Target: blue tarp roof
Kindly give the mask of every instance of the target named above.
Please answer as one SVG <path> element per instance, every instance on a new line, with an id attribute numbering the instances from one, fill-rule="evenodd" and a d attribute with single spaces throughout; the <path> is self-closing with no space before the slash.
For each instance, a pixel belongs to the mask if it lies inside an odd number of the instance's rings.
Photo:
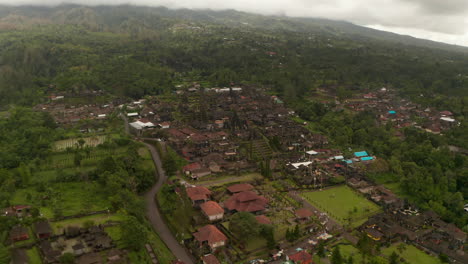
<path id="1" fill-rule="evenodd" d="M 366 161 L 373 160 L 373 157 L 369 157 L 371 156 L 367 157 L 363 157 L 362 156 L 361 161 Z"/>
<path id="2" fill-rule="evenodd" d="M 353 154 L 357 157 L 361 157 L 368 156 L 368 153 L 365 151 L 359 151 L 361 152 L 356 152 Z"/>
<path id="3" fill-rule="evenodd" d="M 396 114 L 396 111 L 390 110 L 392 111 L 388 111 L 389 114 Z"/>
<path id="4" fill-rule="evenodd" d="M 346 160 L 344 161 L 348 164 L 352 164 L 354 162 L 351 160 Z"/>

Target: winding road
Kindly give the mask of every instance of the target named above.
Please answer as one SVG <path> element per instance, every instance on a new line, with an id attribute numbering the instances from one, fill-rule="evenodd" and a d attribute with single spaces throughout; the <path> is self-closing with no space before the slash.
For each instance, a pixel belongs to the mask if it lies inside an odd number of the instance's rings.
<path id="1" fill-rule="evenodd" d="M 167 177 L 162 167 L 161 158 L 153 145 L 140 141 L 148 148 L 151 154 L 157 173 L 155 171 L 155 176 L 157 180 L 156 184 L 144 195 L 144 198 L 146 206 L 146 215 L 154 230 L 164 242 L 176 258 L 182 261 L 186 264 L 194 264 L 195 262 L 192 255 L 187 251 L 185 247 L 180 244 L 176 239 L 166 224 L 161 214 L 156 201 L 156 195 L 167 179 Z M 124 120 L 126 133 L 130 135 L 128 120 L 125 116 L 121 114 L 122 119 Z"/>
<path id="2" fill-rule="evenodd" d="M 158 172 L 156 176 L 158 179 L 157 183 L 146 193 L 144 197 L 146 205 L 146 210 L 147 217 L 154 229 L 165 243 L 174 255 L 185 263 L 188 264 L 194 264 L 193 258 L 187 251 L 184 246 L 178 243 L 178 242 L 169 229 L 166 224 L 160 212 L 155 199 L 157 193 L 165 182 L 167 178 L 166 174 L 162 168 L 162 164 L 159 155 L 154 146 L 144 143 L 150 151 L 156 168 Z"/>

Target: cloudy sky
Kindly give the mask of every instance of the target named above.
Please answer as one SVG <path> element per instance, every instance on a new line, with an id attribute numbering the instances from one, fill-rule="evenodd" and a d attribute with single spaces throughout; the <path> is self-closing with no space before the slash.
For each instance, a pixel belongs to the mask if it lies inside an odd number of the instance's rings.
<path id="1" fill-rule="evenodd" d="M 280 14 L 289 16 L 316 17 L 344 20 L 378 29 L 459 45 L 468 46 L 468 0 L 0 0 L 1 4 L 19 5 L 24 4 L 44 4 L 55 5 L 65 2 L 91 5 L 108 4 L 131 4 L 157 6 L 163 5 L 172 8 L 196 8 L 229 9 L 266 14 Z"/>

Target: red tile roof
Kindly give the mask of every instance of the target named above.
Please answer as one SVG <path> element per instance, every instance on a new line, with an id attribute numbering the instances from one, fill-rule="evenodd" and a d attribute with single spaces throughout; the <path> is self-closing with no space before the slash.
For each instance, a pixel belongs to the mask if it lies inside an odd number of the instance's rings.
<path id="1" fill-rule="evenodd" d="M 213 201 L 208 201 L 200 205 L 201 210 L 207 215 L 210 216 L 216 215 L 224 213 L 224 209 L 217 203 Z"/>
<path id="2" fill-rule="evenodd" d="M 211 191 L 209 190 L 205 187 L 199 186 L 195 186 L 197 187 L 188 187 L 186 190 L 188 196 L 192 201 L 203 200 L 207 200 L 211 194 Z"/>
<path id="3" fill-rule="evenodd" d="M 254 217 L 256 218 L 256 219 L 258 223 L 263 224 L 272 224 L 271 220 L 267 217 L 264 215 L 259 215 Z"/>
<path id="4" fill-rule="evenodd" d="M 196 163 L 192 163 L 187 165 L 183 167 L 183 171 L 190 171 L 190 172 L 194 170 L 200 169 L 201 167 L 201 166 L 197 161 Z"/>
<path id="5" fill-rule="evenodd" d="M 304 263 L 311 263 L 312 259 L 312 255 L 304 251 L 301 251 L 289 256 L 289 259 L 294 261 L 294 262 L 299 264 Z"/>
<path id="6" fill-rule="evenodd" d="M 296 216 L 300 218 L 307 218 L 313 215 L 313 212 L 305 208 L 301 208 L 296 211 Z"/>
<path id="7" fill-rule="evenodd" d="M 243 184 L 237 184 L 230 186 L 227 188 L 229 192 L 234 193 L 242 192 L 246 191 L 250 191 L 254 189 L 254 187 L 250 184 L 245 183 Z"/>
<path id="8" fill-rule="evenodd" d="M 207 225 L 197 230 L 199 231 L 193 234 L 196 240 L 202 243 L 206 241 L 211 246 L 218 242 L 227 241 L 227 237 L 217 228 L 213 225 Z"/>
<path id="9" fill-rule="evenodd" d="M 240 212 L 255 212 L 264 210 L 266 205 L 268 204 L 268 200 L 264 197 L 260 196 L 255 193 L 250 191 L 243 192 L 237 193 L 232 196 L 225 201 L 225 207 L 232 211 L 233 210 Z"/>
<path id="10" fill-rule="evenodd" d="M 214 255 L 210 254 L 211 255 L 207 255 L 203 257 L 202 258 L 204 264 L 220 264 L 219 260 Z"/>

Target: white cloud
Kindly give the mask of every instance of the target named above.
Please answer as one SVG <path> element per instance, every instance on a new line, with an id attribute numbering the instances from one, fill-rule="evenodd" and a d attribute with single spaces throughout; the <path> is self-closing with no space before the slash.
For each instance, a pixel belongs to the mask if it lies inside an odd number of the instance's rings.
<path id="1" fill-rule="evenodd" d="M 370 25 L 375 28 L 444 42 L 468 46 L 467 38 L 468 30 L 468 0 L 0 0 L 0 4 L 23 5 L 21 4 L 55 5 L 65 2 L 89 5 L 96 5 L 109 4 L 113 5 L 122 4 L 129 4 L 153 6 L 166 6 L 172 8 L 194 8 L 199 9 L 208 8 L 216 10 L 228 9 L 265 14 L 282 14 L 290 16 L 311 17 L 317 17 L 350 21 L 362 25 Z"/>

